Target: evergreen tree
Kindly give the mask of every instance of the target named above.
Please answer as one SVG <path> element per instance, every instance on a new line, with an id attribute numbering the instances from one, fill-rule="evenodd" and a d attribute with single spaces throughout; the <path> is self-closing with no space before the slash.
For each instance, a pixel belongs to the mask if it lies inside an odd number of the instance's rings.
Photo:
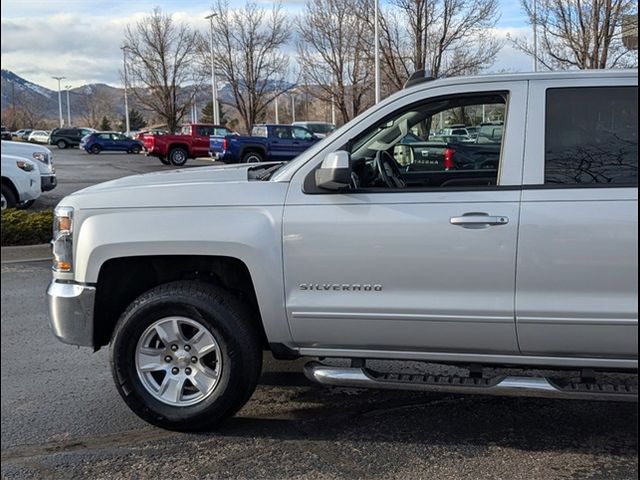
<path id="1" fill-rule="evenodd" d="M 213 124 L 213 112 L 212 101 L 210 101 L 201 109 L 201 116 L 199 120 L 203 123 L 208 123 Z M 219 125 L 224 126 L 228 123 L 229 120 L 226 115 L 227 113 L 224 108 L 223 104 L 219 100 L 218 106 L 220 117 L 220 121 Z"/>
<path id="2" fill-rule="evenodd" d="M 135 109 L 129 109 L 129 117 L 130 131 L 137 131 L 147 126 L 147 123 L 142 113 Z M 126 118 L 127 117 L 123 116 L 119 127 L 121 131 L 126 131 Z"/>
<path id="3" fill-rule="evenodd" d="M 110 121 L 106 116 L 103 116 L 103 117 L 100 124 L 100 130 L 105 131 L 111 130 L 112 129 Z"/>

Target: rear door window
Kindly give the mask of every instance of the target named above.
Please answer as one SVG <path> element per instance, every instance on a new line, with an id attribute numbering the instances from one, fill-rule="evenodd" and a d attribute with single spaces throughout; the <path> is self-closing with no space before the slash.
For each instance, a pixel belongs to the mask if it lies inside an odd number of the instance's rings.
<path id="1" fill-rule="evenodd" d="M 582 87 L 549 89 L 546 96 L 545 157 L 545 184 L 576 185 L 624 185 L 637 186 L 638 172 L 638 129 L 637 108 L 638 102 L 637 87 Z"/>

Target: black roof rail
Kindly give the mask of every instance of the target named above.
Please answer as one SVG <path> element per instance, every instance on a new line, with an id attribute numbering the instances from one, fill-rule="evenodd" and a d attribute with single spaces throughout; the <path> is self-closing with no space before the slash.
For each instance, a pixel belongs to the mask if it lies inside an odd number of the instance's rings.
<path id="1" fill-rule="evenodd" d="M 431 76 L 431 72 L 427 70 L 423 69 L 415 72 L 411 75 L 404 85 L 405 89 L 412 86 L 422 83 L 435 80 L 435 77 Z"/>

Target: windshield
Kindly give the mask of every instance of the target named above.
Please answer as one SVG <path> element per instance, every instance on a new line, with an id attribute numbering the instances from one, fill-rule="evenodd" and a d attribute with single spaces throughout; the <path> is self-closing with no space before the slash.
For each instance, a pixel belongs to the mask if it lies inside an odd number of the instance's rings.
<path id="1" fill-rule="evenodd" d="M 316 124 L 312 123 L 308 123 L 310 124 L 306 124 L 306 128 L 314 133 L 326 134 L 332 132 L 335 128 L 335 126 L 331 124 L 319 123 Z"/>

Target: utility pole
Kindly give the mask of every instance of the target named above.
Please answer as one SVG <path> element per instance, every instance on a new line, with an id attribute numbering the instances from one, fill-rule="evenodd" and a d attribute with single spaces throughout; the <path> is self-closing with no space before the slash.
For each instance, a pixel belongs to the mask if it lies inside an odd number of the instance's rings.
<path id="1" fill-rule="evenodd" d="M 69 92 L 70 92 L 71 85 L 65 85 L 66 92 L 67 112 L 67 120 L 68 126 L 71 126 L 70 104 L 70 96 Z"/>
<path id="2" fill-rule="evenodd" d="M 125 119 L 126 135 L 129 135 L 130 131 L 130 123 L 128 101 L 128 94 L 127 89 L 128 85 L 127 68 L 127 59 L 126 54 L 128 47 L 127 45 L 123 45 L 121 48 L 123 52 L 123 63 L 124 85 L 124 92 L 125 114 Z"/>
<path id="3" fill-rule="evenodd" d="M 374 11 L 374 57 L 375 79 L 375 102 L 376 104 L 380 102 L 380 91 L 381 87 L 380 72 L 379 47 L 379 21 L 378 17 L 379 13 L 379 0 L 374 0 L 375 4 Z"/>
<path id="4" fill-rule="evenodd" d="M 533 38 L 534 60 L 534 72 L 538 72 L 538 58 L 537 37 L 537 25 L 538 21 L 537 16 L 537 0 L 533 0 Z"/>
<path id="5" fill-rule="evenodd" d="M 64 122 L 62 113 L 62 109 L 61 88 L 61 81 L 62 79 L 66 79 L 66 77 L 62 76 L 52 76 L 52 78 L 57 80 L 58 82 L 58 90 L 59 112 L 59 124 L 60 128 L 62 128 L 64 124 Z"/>
<path id="6" fill-rule="evenodd" d="M 211 73 L 212 97 L 213 123 L 217 125 L 220 123 L 219 108 L 217 96 L 217 87 L 215 71 L 214 58 L 214 50 L 213 27 L 213 18 L 217 16 L 217 13 L 212 13 L 204 18 L 210 20 L 210 53 Z"/>

